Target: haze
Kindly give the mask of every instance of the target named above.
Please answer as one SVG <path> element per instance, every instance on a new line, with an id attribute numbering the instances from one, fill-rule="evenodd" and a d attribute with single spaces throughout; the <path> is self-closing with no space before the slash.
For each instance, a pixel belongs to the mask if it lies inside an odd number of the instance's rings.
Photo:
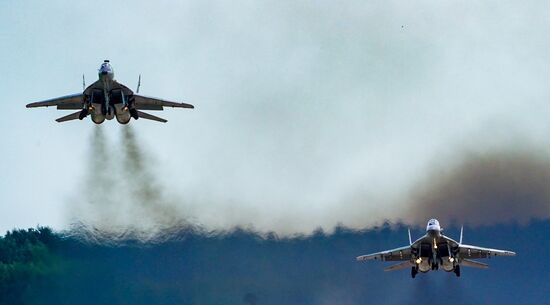
<path id="1" fill-rule="evenodd" d="M 117 80 L 133 88 L 142 73 L 141 93 L 192 103 L 197 107 L 191 111 L 167 110 L 162 115 L 170 121 L 166 124 L 138 120 L 129 126 L 145 162 L 146 180 L 138 180 L 142 186 L 151 182 L 162 195 L 162 204 L 148 208 L 133 205 L 132 187 L 113 188 L 108 204 L 115 225 L 165 222 L 168 214 L 171 221 L 186 220 L 216 229 L 240 225 L 284 233 L 309 232 L 320 226 L 329 229 L 339 223 L 356 228 L 379 224 L 385 220 L 421 223 L 434 216 L 430 209 L 416 210 L 418 198 L 444 202 L 448 197 L 428 196 L 423 190 L 439 180 L 438 173 L 468 164 L 468 156 L 521 156 L 547 167 L 550 102 L 548 37 L 550 14 L 544 1 L 493 1 L 471 4 L 458 1 L 405 3 L 401 1 L 287 1 L 199 1 L 175 4 L 171 1 L 127 2 L 99 1 L 66 5 L 65 1 L 4 1 L 0 3 L 0 55 L 3 116 L 0 127 L 5 137 L 0 149 L 0 230 L 43 224 L 62 230 L 74 222 L 106 223 L 105 213 L 90 213 L 90 190 L 102 191 L 89 178 L 93 169 L 119 182 L 132 173 L 124 153 L 126 129 L 111 121 L 98 128 L 88 121 L 59 124 L 52 121 L 63 114 L 53 109 L 30 110 L 23 107 L 27 103 L 81 91 L 81 74 L 85 73 L 88 84 L 96 79 L 96 70 L 103 59 L 111 59 Z M 540 200 L 518 220 L 550 217 L 547 200 Z M 108 153 L 106 160 L 95 160 L 96 133 L 103 134 Z M 454 205 L 438 212 L 450 220 L 467 221 L 468 214 L 453 215 Z M 513 216 L 499 214 L 489 221 L 515 221 Z M 543 169 L 533 179 L 550 177 Z M 507 172 L 513 180 L 523 169 Z"/>

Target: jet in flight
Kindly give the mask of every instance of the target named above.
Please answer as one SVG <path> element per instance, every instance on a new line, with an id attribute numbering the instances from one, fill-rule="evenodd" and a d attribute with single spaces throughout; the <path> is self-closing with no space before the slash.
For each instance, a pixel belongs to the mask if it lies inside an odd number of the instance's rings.
<path id="1" fill-rule="evenodd" d="M 157 121 L 165 123 L 168 120 L 144 112 L 141 110 L 162 110 L 166 107 L 187 108 L 195 108 L 191 104 L 172 102 L 156 98 L 148 97 L 136 94 L 127 87 L 117 82 L 114 78 L 114 71 L 109 60 L 105 60 L 100 67 L 98 71 L 99 79 L 91 85 L 85 88 L 84 77 L 83 78 L 83 93 L 75 94 L 33 103 L 26 105 L 27 108 L 56 106 L 58 110 L 80 110 L 78 111 L 57 119 L 56 122 L 64 122 L 77 119 L 82 120 L 89 115 L 94 123 L 99 124 L 103 123 L 105 119 L 110 120 L 114 118 L 121 124 L 128 124 L 132 117 L 136 120 L 140 118 Z M 138 82 L 136 93 L 139 93 L 139 89 L 141 81 L 141 76 Z"/>
<path id="2" fill-rule="evenodd" d="M 409 245 L 394 249 L 366 255 L 358 256 L 357 261 L 377 260 L 382 261 L 403 261 L 397 264 L 386 267 L 383 271 L 390 271 L 408 268 L 411 267 L 411 275 L 414 279 L 419 271 L 425 273 L 431 270 L 437 270 L 441 268 L 447 272 L 453 271 L 460 278 L 460 266 L 472 267 L 485 269 L 489 266 L 486 264 L 472 259 L 488 258 L 495 256 L 516 256 L 515 252 L 504 250 L 500 250 L 468 245 L 462 243 L 463 227 L 460 233 L 460 239 L 458 242 L 442 234 L 443 229 L 435 218 L 428 221 L 425 235 L 413 242 L 412 241 L 409 229 Z"/>

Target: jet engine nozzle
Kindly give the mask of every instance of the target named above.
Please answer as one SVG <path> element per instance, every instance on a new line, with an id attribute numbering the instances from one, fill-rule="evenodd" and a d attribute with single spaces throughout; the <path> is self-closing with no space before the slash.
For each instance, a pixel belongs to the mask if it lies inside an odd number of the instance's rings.
<path id="1" fill-rule="evenodd" d="M 453 271 L 455 267 L 455 258 L 450 256 L 451 257 L 447 257 L 447 259 L 442 259 L 442 260 L 441 264 L 444 270 L 448 272 Z"/>
<path id="2" fill-rule="evenodd" d="M 93 122 L 96 124 L 100 124 L 104 122 L 106 117 L 102 114 L 92 113 L 91 117 Z"/>
<path id="3" fill-rule="evenodd" d="M 431 266 L 430 267 L 430 262 L 429 264 L 428 260 L 421 260 L 421 261 L 418 265 L 418 267 L 419 271 L 424 273 L 429 271 Z"/>

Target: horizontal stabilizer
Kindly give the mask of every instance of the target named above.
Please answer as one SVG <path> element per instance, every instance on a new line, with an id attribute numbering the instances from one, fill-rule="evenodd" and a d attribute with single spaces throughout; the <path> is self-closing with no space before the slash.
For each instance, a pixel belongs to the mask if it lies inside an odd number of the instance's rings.
<path id="1" fill-rule="evenodd" d="M 408 268 L 412 266 L 410 261 L 406 261 L 398 264 L 392 265 L 385 268 L 384 267 L 384 271 L 389 272 L 387 271 L 391 271 L 398 270 Z"/>
<path id="2" fill-rule="evenodd" d="M 167 121 L 168 120 L 149 114 L 141 111 L 137 111 L 138 115 L 139 119 L 140 118 L 157 121 L 159 122 L 166 123 Z"/>
<path id="3" fill-rule="evenodd" d="M 79 119 L 79 118 L 81 111 L 78 111 L 76 112 L 63 117 L 56 119 L 56 121 L 60 123 L 72 120 Z"/>
<path id="4" fill-rule="evenodd" d="M 488 264 L 482 263 L 477 261 L 466 259 L 462 259 L 460 264 L 464 266 L 471 267 L 475 268 L 486 269 L 489 267 Z"/>

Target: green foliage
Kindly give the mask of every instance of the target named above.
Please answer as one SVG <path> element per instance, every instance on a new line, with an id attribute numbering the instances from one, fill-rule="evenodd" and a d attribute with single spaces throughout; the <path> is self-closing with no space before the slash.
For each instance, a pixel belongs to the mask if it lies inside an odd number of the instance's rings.
<path id="1" fill-rule="evenodd" d="M 26 304 L 25 297 L 27 291 L 37 285 L 42 286 L 45 280 L 59 269 L 59 265 L 51 251 L 57 247 L 59 237 L 54 234 L 51 229 L 43 227 L 39 227 L 35 229 L 9 231 L 4 237 L 0 237 L 0 304 Z"/>

